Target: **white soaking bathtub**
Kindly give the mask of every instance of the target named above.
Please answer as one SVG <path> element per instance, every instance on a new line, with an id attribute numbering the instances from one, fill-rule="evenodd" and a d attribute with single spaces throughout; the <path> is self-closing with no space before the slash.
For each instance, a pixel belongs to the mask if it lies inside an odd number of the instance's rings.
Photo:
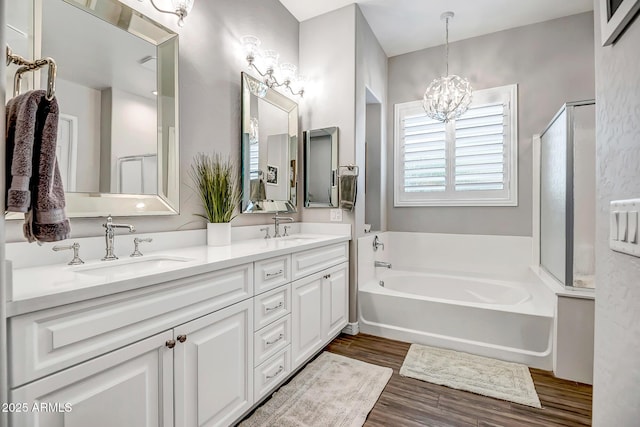
<path id="1" fill-rule="evenodd" d="M 520 363 L 548 370 L 552 370 L 552 336 L 554 317 L 554 301 L 549 290 L 527 267 L 523 269 L 512 263 L 499 268 L 500 263 L 493 265 L 481 259 L 487 255 L 477 254 L 478 259 L 465 260 L 465 254 L 456 252 L 458 269 L 440 262 L 439 269 L 425 261 L 418 267 L 410 264 L 412 259 L 408 252 L 420 253 L 424 247 L 421 243 L 411 251 L 407 245 L 415 236 L 410 239 L 392 235 L 403 233 L 383 233 L 386 249 L 369 257 L 361 253 L 367 251 L 367 245 L 359 245 L 358 254 L 359 261 L 358 286 L 359 329 L 365 333 L 403 341 L 446 348 Z M 377 267 L 367 275 L 368 264 L 373 266 L 373 259 L 391 262 L 393 269 Z M 402 247 L 404 252 L 395 257 L 391 254 L 394 247 Z"/>
<path id="2" fill-rule="evenodd" d="M 413 297 L 420 297 L 429 299 L 434 301 L 479 304 L 515 306 L 530 299 L 531 295 L 528 291 L 514 284 L 502 281 L 451 275 L 452 274 L 441 274 L 391 270 L 380 274 L 378 284 L 386 290 L 392 291 L 396 294 L 409 294 Z"/>

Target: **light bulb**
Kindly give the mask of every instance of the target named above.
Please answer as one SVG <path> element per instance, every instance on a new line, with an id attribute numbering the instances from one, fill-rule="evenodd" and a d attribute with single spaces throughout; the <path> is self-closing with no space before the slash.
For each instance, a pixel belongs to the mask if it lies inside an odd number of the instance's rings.
<path id="1" fill-rule="evenodd" d="M 264 50 L 262 54 L 263 63 L 267 70 L 267 73 L 273 74 L 273 72 L 277 69 L 279 56 L 278 52 L 271 50 Z"/>
<path id="2" fill-rule="evenodd" d="M 280 73 L 284 83 L 288 85 L 295 80 L 296 76 L 297 67 L 293 64 L 289 63 L 282 63 L 280 66 Z"/>
<path id="3" fill-rule="evenodd" d="M 194 0 L 172 0 L 172 5 L 174 10 L 178 13 L 180 13 L 185 17 L 190 13 L 192 9 L 194 4 Z"/>
<path id="4" fill-rule="evenodd" d="M 306 77 L 300 74 L 291 82 L 290 86 L 292 91 L 296 94 L 300 94 L 304 92 L 304 87 L 306 83 Z"/>
<path id="5" fill-rule="evenodd" d="M 261 43 L 260 39 L 254 36 L 250 35 L 246 35 L 241 38 L 241 43 L 247 59 L 252 61 L 255 60 L 258 55 L 259 49 Z"/>

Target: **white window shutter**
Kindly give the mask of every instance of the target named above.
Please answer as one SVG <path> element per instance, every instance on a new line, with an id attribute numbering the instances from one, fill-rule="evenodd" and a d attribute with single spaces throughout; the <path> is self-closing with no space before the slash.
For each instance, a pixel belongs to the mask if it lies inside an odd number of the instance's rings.
<path id="1" fill-rule="evenodd" d="M 394 206 L 517 206 L 517 84 L 500 87 L 474 91 L 472 104 L 463 116 L 446 124 L 429 119 L 424 112 L 421 100 L 395 105 L 395 137 Z"/>
<path id="2" fill-rule="evenodd" d="M 434 192 L 445 191 L 446 185 L 446 130 L 443 123 L 431 120 L 423 114 L 419 115 L 406 116 L 402 122 L 402 169 L 404 173 L 403 187 L 405 192 Z"/>
<path id="3" fill-rule="evenodd" d="M 466 113 L 455 121 L 455 191 L 501 190 L 505 188 L 505 107 L 502 103 L 481 105 L 470 108 Z"/>

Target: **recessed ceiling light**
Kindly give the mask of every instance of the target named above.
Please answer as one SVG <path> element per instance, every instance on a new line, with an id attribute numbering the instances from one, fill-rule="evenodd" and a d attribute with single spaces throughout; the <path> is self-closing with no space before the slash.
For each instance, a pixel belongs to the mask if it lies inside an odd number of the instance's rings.
<path id="1" fill-rule="evenodd" d="M 159 93 L 155 90 L 151 92 L 153 95 L 157 96 L 158 94 Z"/>

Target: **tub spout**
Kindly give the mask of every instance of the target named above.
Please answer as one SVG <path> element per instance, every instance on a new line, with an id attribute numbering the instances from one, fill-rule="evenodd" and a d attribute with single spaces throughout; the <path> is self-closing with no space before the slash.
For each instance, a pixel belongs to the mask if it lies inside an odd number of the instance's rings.
<path id="1" fill-rule="evenodd" d="M 391 263 L 379 261 L 375 261 L 374 265 L 376 266 L 374 267 L 384 267 L 389 269 L 393 268 L 392 267 Z"/>

